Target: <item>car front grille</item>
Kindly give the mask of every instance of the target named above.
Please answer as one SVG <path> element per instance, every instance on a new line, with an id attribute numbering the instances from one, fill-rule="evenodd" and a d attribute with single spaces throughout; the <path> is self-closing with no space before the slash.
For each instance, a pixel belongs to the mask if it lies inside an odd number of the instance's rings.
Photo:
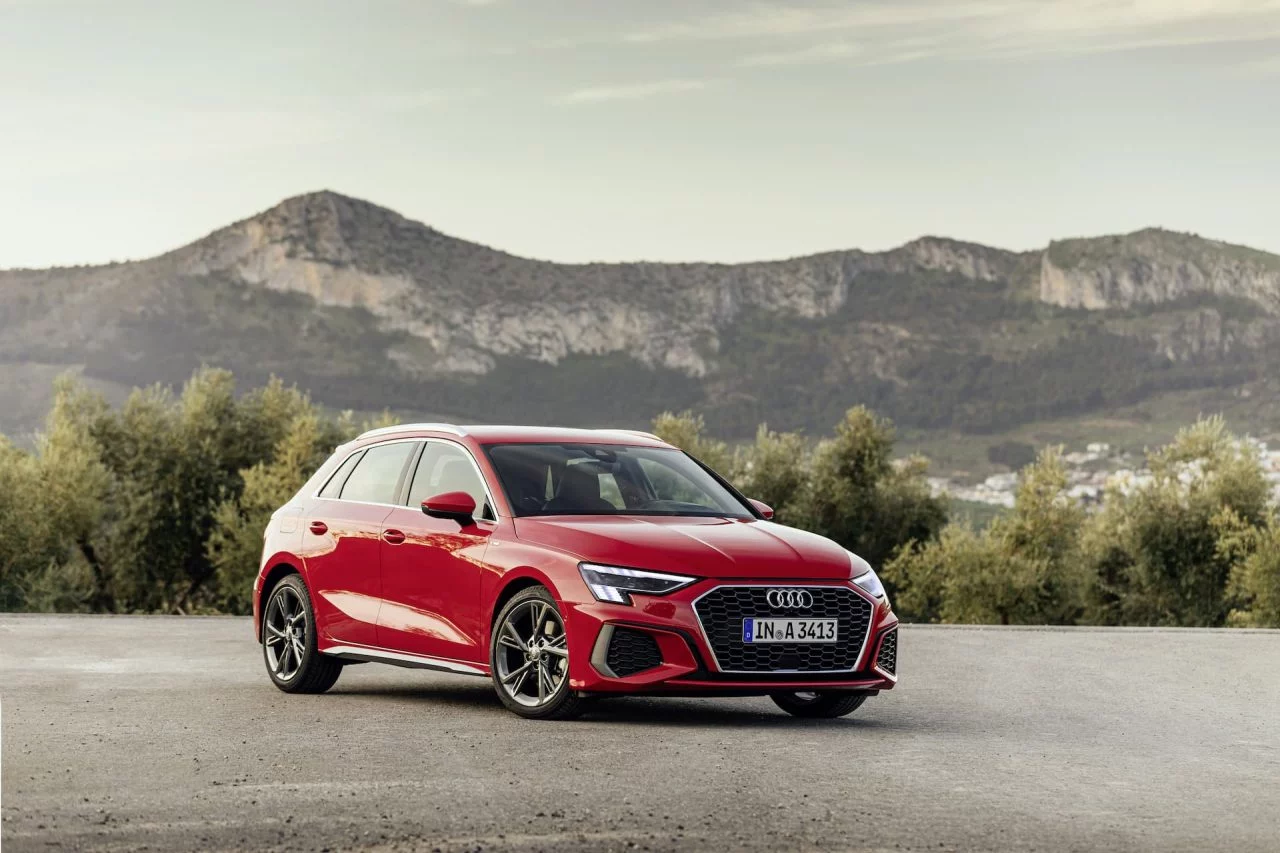
<path id="1" fill-rule="evenodd" d="M 897 644 L 898 630 L 895 628 L 886 634 L 882 640 L 876 663 L 877 667 L 887 673 L 896 675 Z"/>
<path id="2" fill-rule="evenodd" d="M 662 663 L 662 656 L 655 638 L 649 633 L 622 627 L 614 628 L 609 644 L 606 660 L 609 668 L 616 676 L 625 677 L 656 667 Z"/>
<path id="3" fill-rule="evenodd" d="M 721 672 L 849 672 L 855 669 L 869 629 L 874 607 L 868 600 L 846 587 L 826 586 L 791 587 L 758 585 L 754 586 L 720 586 L 703 595 L 695 603 L 694 608 Z M 838 620 L 838 641 L 834 643 L 779 643 L 749 644 L 743 642 L 743 620 L 749 617 L 802 618 L 834 618 Z M 770 606 L 767 601 L 769 589 L 806 589 L 813 597 L 813 606 L 802 609 L 781 609 Z"/>

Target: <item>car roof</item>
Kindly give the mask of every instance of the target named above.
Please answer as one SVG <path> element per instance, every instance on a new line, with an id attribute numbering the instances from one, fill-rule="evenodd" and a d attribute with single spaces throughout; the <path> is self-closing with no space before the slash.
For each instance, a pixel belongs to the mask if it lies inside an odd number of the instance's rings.
<path id="1" fill-rule="evenodd" d="M 459 425 L 439 423 L 418 423 L 392 426 L 368 431 L 359 436 L 357 442 L 369 439 L 413 435 L 444 434 L 460 437 L 469 437 L 482 444 L 507 443 L 557 443 L 610 444 L 652 447 L 672 447 L 655 435 L 641 431 L 621 429 L 584 429 L 557 427 L 509 425 Z"/>

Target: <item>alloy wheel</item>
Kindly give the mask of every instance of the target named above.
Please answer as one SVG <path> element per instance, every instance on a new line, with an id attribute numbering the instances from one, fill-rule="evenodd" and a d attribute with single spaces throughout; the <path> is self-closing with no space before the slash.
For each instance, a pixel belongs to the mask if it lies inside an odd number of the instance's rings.
<path id="1" fill-rule="evenodd" d="M 568 676 L 568 650 L 564 625 L 560 616 L 549 603 L 535 598 L 524 602 L 508 611 L 498 628 L 495 658 L 497 681 L 501 689 L 516 703 L 529 708 L 538 708 L 553 700 L 564 687 Z"/>
<path id="2" fill-rule="evenodd" d="M 302 666 L 307 640 L 307 620 L 306 609 L 297 591 L 290 586 L 282 585 L 270 599 L 264 623 L 265 643 L 268 666 L 273 674 L 279 681 L 288 682 L 294 678 Z"/>

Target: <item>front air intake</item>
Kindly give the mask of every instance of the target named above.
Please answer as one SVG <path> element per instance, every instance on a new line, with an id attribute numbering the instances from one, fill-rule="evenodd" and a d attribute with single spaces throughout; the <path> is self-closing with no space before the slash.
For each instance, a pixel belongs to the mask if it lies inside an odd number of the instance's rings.
<path id="1" fill-rule="evenodd" d="M 884 636 L 877 657 L 876 666 L 883 671 L 896 676 L 897 643 L 898 631 L 895 627 Z"/>
<path id="2" fill-rule="evenodd" d="M 619 677 L 627 677 L 658 666 L 662 663 L 662 656 L 655 638 L 647 632 L 621 627 L 616 627 L 610 640 L 606 661 L 610 670 Z"/>

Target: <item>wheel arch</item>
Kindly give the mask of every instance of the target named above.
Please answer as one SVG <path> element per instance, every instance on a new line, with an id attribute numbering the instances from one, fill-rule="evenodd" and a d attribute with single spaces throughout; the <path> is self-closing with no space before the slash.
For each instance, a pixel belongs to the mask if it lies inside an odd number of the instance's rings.
<path id="1" fill-rule="evenodd" d="M 504 582 L 494 600 L 494 604 L 489 615 L 489 625 L 490 631 L 500 612 L 512 598 L 524 590 L 537 586 L 546 587 L 555 599 L 560 600 L 557 592 L 551 582 L 543 576 L 530 572 L 504 578 Z"/>
<path id="2" fill-rule="evenodd" d="M 557 586 L 548 573 L 528 565 L 524 565 L 510 570 L 503 575 L 497 587 L 486 625 L 486 645 L 491 638 L 492 628 L 503 607 L 516 595 L 525 590 L 535 586 L 541 586 L 547 589 L 554 600 L 563 605 L 564 598 Z"/>
<path id="3" fill-rule="evenodd" d="M 257 640 L 262 643 L 265 618 L 265 603 L 269 601 L 270 597 L 276 586 L 286 577 L 292 574 L 302 575 L 301 568 L 287 561 L 278 561 L 263 574 L 263 582 L 259 591 L 257 612 L 264 614 L 257 627 Z"/>

